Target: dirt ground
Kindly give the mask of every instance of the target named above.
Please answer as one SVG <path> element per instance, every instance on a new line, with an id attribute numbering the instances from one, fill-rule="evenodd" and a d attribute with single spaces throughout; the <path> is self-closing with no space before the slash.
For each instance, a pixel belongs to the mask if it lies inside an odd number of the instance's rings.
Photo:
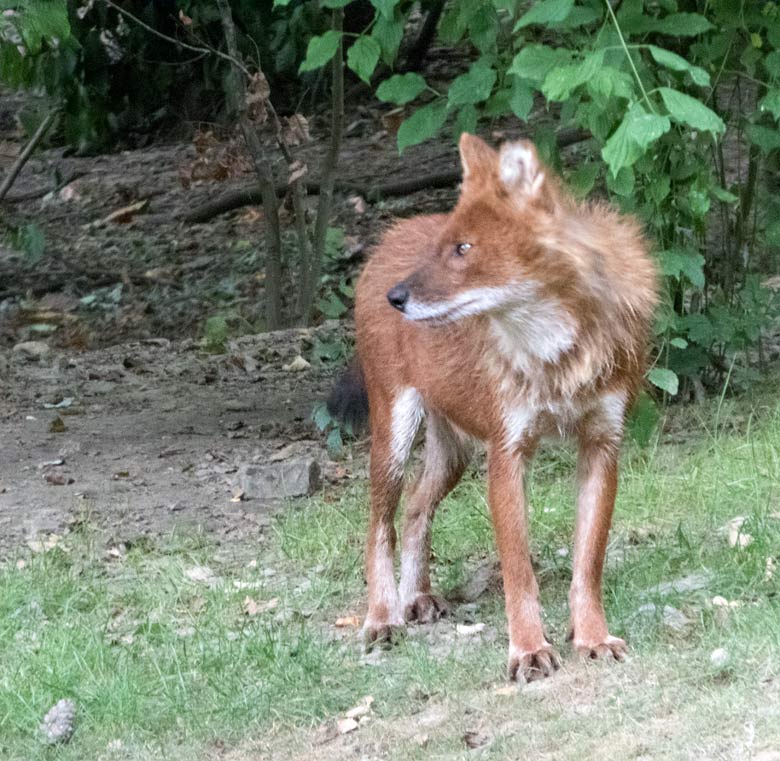
<path id="1" fill-rule="evenodd" d="M 189 142 L 81 158 L 56 147 L 42 151 L 28 162 L 9 195 L 11 199 L 53 187 L 59 177 L 77 177 L 58 191 L 3 206 L 0 238 L 0 419 L 3 427 L 0 463 L 0 546 L 5 553 L 42 532 L 60 532 L 86 515 L 122 540 L 183 525 L 199 525 L 216 534 L 261 532 L 268 507 L 250 502 L 230 503 L 240 464 L 266 461 L 270 454 L 292 443 L 292 456 L 316 458 L 324 468 L 325 483 L 336 468 L 340 478 L 351 476 L 351 468 L 331 462 L 311 417 L 313 406 L 323 399 L 344 357 L 328 365 L 311 356 L 317 340 L 339 341 L 349 352 L 350 328 L 334 324 L 262 335 L 262 207 L 247 207 L 200 224 L 182 224 L 180 216 L 211 197 L 252 180 L 240 161 L 228 181 L 190 180 L 198 149 Z M 363 109 L 347 130 L 340 177 L 370 184 L 451 169 L 458 157 L 446 141 L 410 149 L 399 160 L 393 137 L 382 130 L 381 114 Z M 339 197 L 332 224 L 343 229 L 346 240 L 345 262 L 335 277 L 352 278 L 368 248 L 391 218 L 451 207 L 457 190 L 453 187 L 367 204 L 361 209 L 346 197 Z M 24 141 L 13 117 L 24 102 L 0 92 L 0 175 L 9 167 Z M 231 340 L 226 354 L 210 355 L 200 349 L 206 321 L 213 314 L 227 314 L 231 333 L 246 337 Z M 149 205 L 127 223 L 102 222 L 111 212 L 145 199 Z M 302 149 L 302 156 L 315 168 L 321 143 L 316 140 Z M 26 247 L 13 236 L 32 229 L 44 242 Z M 282 369 L 299 354 L 313 364 L 300 373 Z M 13 348 L 30 340 L 36 343 L 28 353 Z"/>

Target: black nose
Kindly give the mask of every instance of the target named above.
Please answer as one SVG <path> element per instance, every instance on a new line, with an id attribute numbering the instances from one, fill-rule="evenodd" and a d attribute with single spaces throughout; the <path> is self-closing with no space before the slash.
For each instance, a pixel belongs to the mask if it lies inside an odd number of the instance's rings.
<path id="1" fill-rule="evenodd" d="M 387 294 L 388 301 L 392 306 L 402 312 L 403 312 L 410 295 L 408 287 L 402 284 L 399 284 L 390 289 Z"/>

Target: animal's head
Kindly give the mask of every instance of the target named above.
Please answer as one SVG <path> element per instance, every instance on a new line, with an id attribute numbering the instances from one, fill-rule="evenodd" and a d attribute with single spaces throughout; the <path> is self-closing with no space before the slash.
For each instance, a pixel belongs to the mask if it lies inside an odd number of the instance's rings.
<path id="1" fill-rule="evenodd" d="M 548 227 L 563 205 L 556 178 L 541 162 L 533 144 L 527 141 L 506 143 L 497 152 L 476 136 L 464 134 L 459 142 L 464 181 L 459 201 L 433 246 L 427 251 L 419 269 L 389 290 L 387 296 L 390 304 L 411 320 L 443 323 L 482 313 L 500 313 L 528 306 L 539 294 L 540 279 L 550 279 L 550 267 L 539 239 L 539 226 Z"/>

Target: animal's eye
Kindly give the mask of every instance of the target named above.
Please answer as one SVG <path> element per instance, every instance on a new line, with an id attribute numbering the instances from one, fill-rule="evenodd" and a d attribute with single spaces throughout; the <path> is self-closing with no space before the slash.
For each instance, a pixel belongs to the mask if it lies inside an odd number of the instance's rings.
<path id="1" fill-rule="evenodd" d="M 469 243 L 460 243 L 455 246 L 455 255 L 462 256 L 473 246 Z"/>

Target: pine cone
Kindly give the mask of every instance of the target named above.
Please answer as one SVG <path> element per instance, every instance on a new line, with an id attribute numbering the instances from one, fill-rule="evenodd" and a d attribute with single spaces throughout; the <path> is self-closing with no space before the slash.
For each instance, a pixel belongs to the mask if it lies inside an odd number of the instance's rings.
<path id="1" fill-rule="evenodd" d="M 64 743 L 69 741 L 73 733 L 76 708 L 75 704 L 72 700 L 66 699 L 62 699 L 55 704 L 48 712 L 45 716 L 40 726 L 40 730 L 49 744 Z"/>

